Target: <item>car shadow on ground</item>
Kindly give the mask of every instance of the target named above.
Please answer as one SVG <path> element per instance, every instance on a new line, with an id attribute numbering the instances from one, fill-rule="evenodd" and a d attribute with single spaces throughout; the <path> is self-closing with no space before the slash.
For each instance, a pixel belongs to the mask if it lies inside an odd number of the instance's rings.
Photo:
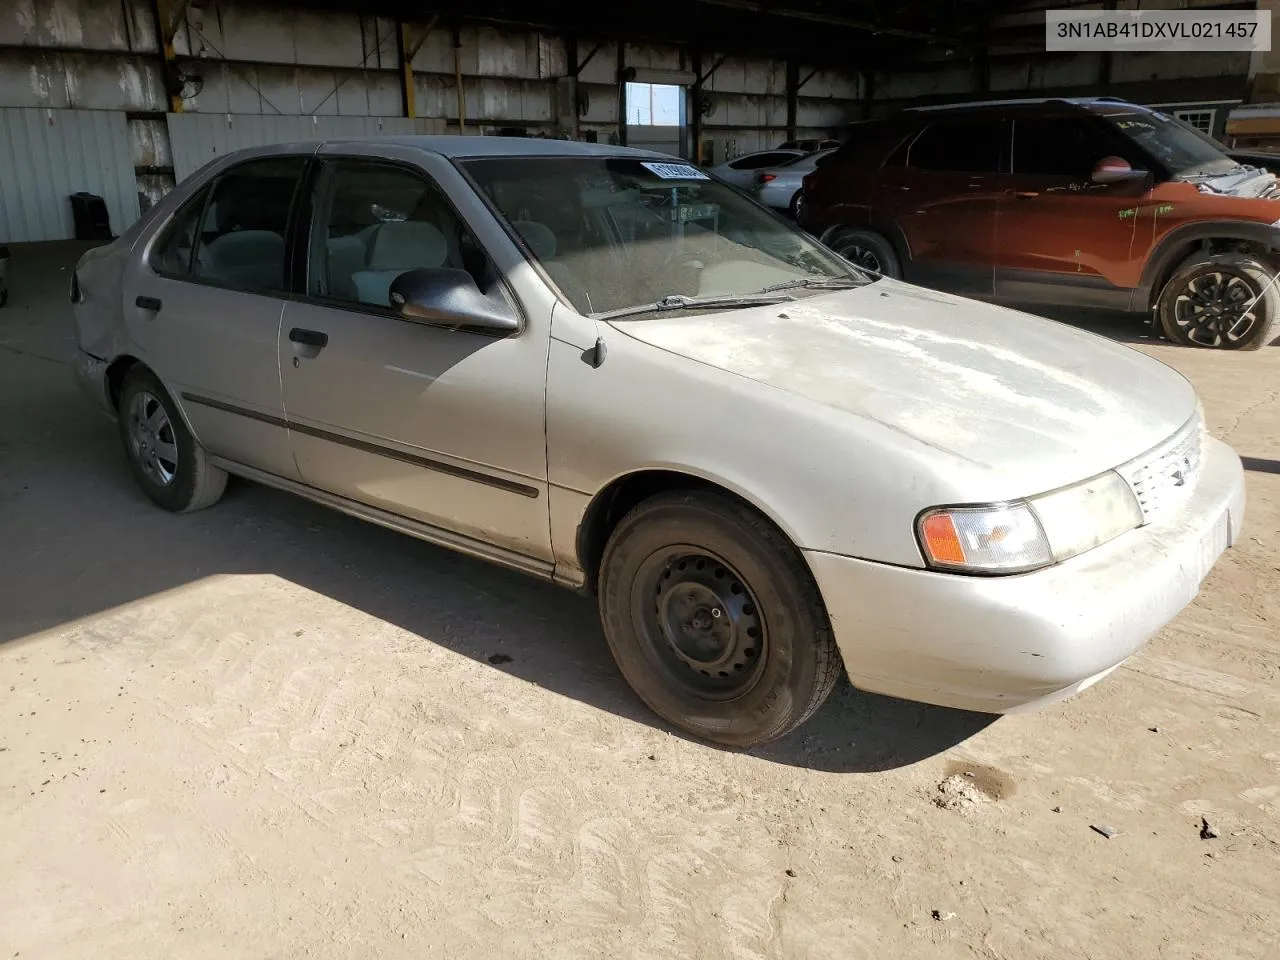
<path id="1" fill-rule="evenodd" d="M 621 678 L 604 641 L 593 602 L 554 586 L 438 548 L 256 484 L 232 481 L 222 502 L 206 511 L 176 517 L 150 504 L 130 477 L 113 426 L 77 391 L 66 365 L 75 351 L 73 324 L 65 295 L 70 269 L 87 244 L 50 244 L 15 250 L 14 299 L 0 317 L 0 644 L 16 643 L 43 631 L 223 574 L 275 575 L 498 670 L 635 722 L 671 730 L 642 704 Z M 824 708 L 791 736 L 748 753 L 772 762 L 827 771 L 862 772 L 894 769 L 939 754 L 971 737 L 996 719 L 857 692 L 843 679 Z"/>
<path id="2" fill-rule="evenodd" d="M 1280 461 L 1272 459 L 1265 459 L 1243 456 L 1241 458 L 1244 468 L 1249 471 L 1273 474 L 1280 474 Z"/>
<path id="3" fill-rule="evenodd" d="M 233 481 L 222 502 L 209 510 L 175 517 L 153 506 L 137 489 L 128 472 L 112 426 L 75 391 L 61 362 L 0 350 L 0 564 L 0 643 L 13 642 L 100 612 L 223 574 L 273 574 L 498 670 L 627 719 L 668 730 L 630 691 L 612 661 L 591 601 L 557 587 L 449 552 L 259 485 Z M 933 756 L 964 741 L 996 719 L 861 693 L 842 681 L 826 706 L 791 736 L 748 753 L 772 762 L 826 771 L 863 772 L 893 769 Z"/>

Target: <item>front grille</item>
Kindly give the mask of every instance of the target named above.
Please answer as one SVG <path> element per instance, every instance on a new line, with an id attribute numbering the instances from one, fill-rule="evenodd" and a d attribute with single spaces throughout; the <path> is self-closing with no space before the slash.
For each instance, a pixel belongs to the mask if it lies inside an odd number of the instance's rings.
<path id="1" fill-rule="evenodd" d="M 1151 522 L 1172 506 L 1188 497 L 1194 488 L 1198 476 L 1201 458 L 1202 421 L 1199 413 L 1186 424 L 1153 450 L 1118 469 L 1133 491 L 1141 507 L 1145 522 Z"/>

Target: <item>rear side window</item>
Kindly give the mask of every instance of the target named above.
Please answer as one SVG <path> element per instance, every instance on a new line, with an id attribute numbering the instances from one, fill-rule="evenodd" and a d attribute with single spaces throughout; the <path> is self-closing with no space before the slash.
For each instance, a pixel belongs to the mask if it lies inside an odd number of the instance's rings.
<path id="1" fill-rule="evenodd" d="M 287 290 L 286 261 L 287 233 L 291 208 L 306 161 L 301 156 L 250 161 L 225 172 L 216 182 L 201 223 L 199 245 L 192 272 L 193 277 L 242 290 L 275 292 Z"/>
<path id="2" fill-rule="evenodd" d="M 910 146 L 907 157 L 907 165 L 921 170 L 967 172 L 999 173 L 1004 131 L 1008 128 L 1002 119 L 976 119 L 933 124 L 926 128 Z"/>
<path id="3" fill-rule="evenodd" d="M 728 165 L 736 170 L 748 170 L 759 169 L 776 165 L 795 158 L 795 154 L 782 152 L 775 153 L 765 153 L 748 156 L 732 162 Z"/>
<path id="4" fill-rule="evenodd" d="M 1098 161 L 1114 150 L 1095 124 L 1085 118 L 1022 118 L 1014 121 L 1012 159 L 1012 173 L 1017 174 L 1059 176 L 1087 179 Z"/>
<path id="5" fill-rule="evenodd" d="M 150 266 L 158 273 L 170 276 L 186 276 L 190 272 L 196 244 L 198 226 L 210 191 L 206 188 L 200 191 L 182 206 L 173 220 L 165 230 L 159 241 L 153 248 L 150 259 Z"/>

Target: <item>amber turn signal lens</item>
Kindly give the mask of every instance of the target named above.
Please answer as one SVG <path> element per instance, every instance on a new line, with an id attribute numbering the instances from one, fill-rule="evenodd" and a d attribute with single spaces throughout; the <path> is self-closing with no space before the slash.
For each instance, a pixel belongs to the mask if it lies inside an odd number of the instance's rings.
<path id="1" fill-rule="evenodd" d="M 921 526 L 921 532 L 930 557 L 937 563 L 962 565 L 966 563 L 966 556 L 951 516 L 943 512 L 927 517 Z"/>

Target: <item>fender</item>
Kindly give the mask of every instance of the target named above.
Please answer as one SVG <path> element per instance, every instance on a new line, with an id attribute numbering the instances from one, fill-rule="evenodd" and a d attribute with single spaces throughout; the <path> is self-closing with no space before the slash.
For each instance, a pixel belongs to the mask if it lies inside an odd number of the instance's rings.
<path id="1" fill-rule="evenodd" d="M 1149 255 L 1143 269 L 1140 282 L 1131 302 L 1133 309 L 1143 311 L 1151 309 L 1161 290 L 1156 289 L 1157 284 L 1163 285 L 1163 280 L 1174 266 L 1184 258 L 1185 247 L 1209 239 L 1246 241 L 1270 249 L 1280 249 L 1280 228 L 1256 221 L 1223 219 L 1198 221 L 1177 226 L 1159 240 Z"/>

